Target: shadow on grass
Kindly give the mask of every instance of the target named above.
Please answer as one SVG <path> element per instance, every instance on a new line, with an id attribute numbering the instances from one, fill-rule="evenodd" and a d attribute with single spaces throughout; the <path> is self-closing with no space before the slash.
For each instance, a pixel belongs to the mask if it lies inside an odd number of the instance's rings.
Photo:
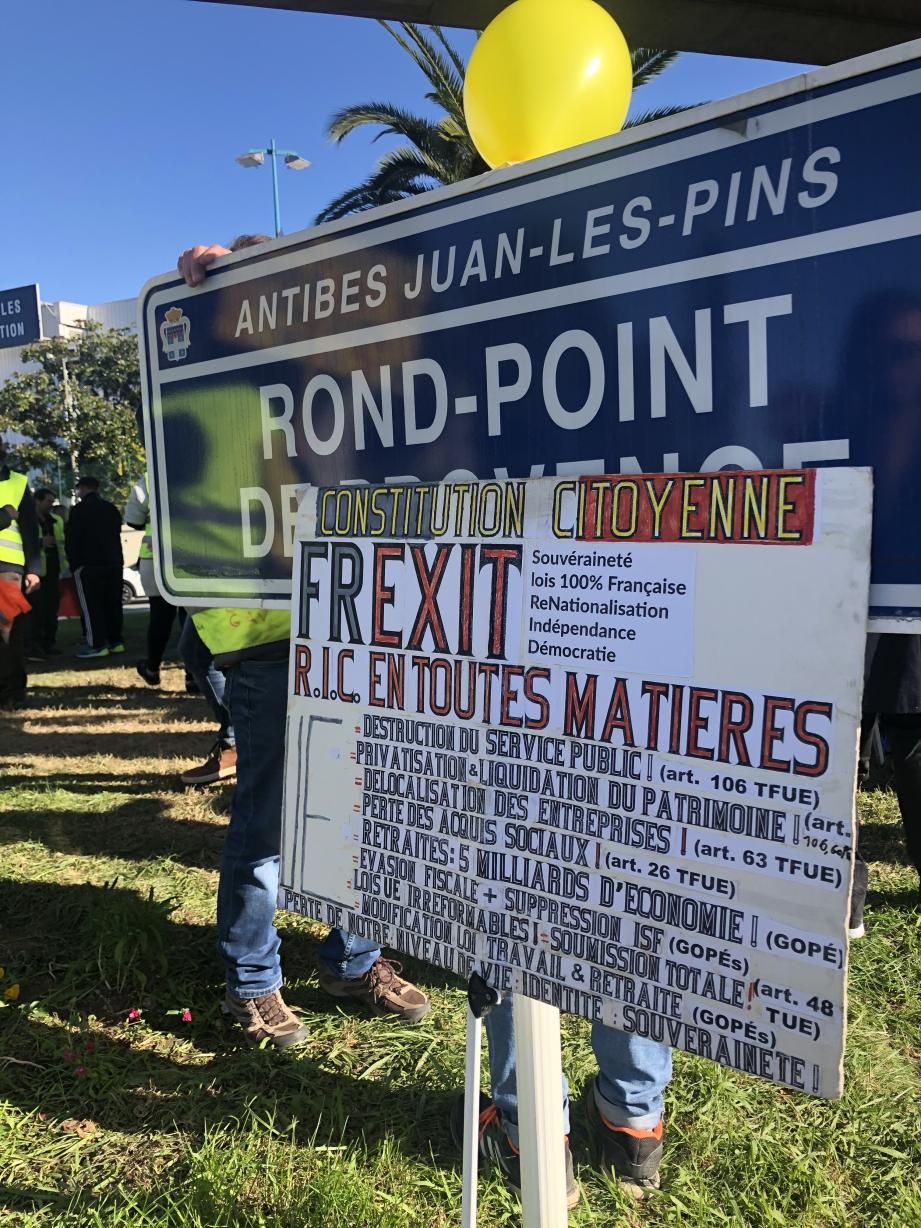
<path id="1" fill-rule="evenodd" d="M 168 858 L 182 865 L 208 870 L 218 869 L 225 830 L 223 823 L 167 816 L 162 799 L 148 795 L 109 806 L 103 810 L 92 808 L 92 801 L 101 791 L 101 786 L 85 784 L 76 792 L 88 802 L 85 810 L 80 809 L 74 798 L 68 798 L 66 810 L 51 801 L 42 809 L 9 809 L 0 816 L 0 845 L 18 843 L 26 836 L 56 853 L 147 862 L 156 859 Z M 54 779 L 54 786 L 72 792 L 76 791 Z M 109 780 L 105 787 L 110 791 L 117 787 Z M 123 784 L 126 791 L 133 786 L 127 779 Z M 215 798 L 220 799 L 223 791 L 215 791 Z"/>
<path id="2" fill-rule="evenodd" d="M 869 821 L 860 823 L 859 834 L 859 847 L 861 853 L 866 860 L 892 863 L 904 865 L 910 864 L 904 842 L 904 832 L 901 824 L 897 825 Z"/>
<path id="3" fill-rule="evenodd" d="M 451 1094 L 414 1084 L 412 1061 L 400 1086 L 398 1059 L 356 1086 L 360 1076 L 329 1069 L 330 1039 L 318 1040 L 287 1054 L 241 1047 L 239 1030 L 227 1031 L 218 1009 L 221 994 L 212 928 L 173 920 L 169 902 L 146 899 L 124 888 L 7 882 L 0 884 L 0 955 L 22 982 L 22 1002 L 39 1000 L 43 1012 L 12 1008 L 0 1013 L 0 1052 L 3 1056 L 4 1100 L 26 1113 L 41 1112 L 45 1130 L 70 1119 L 90 1118 L 101 1128 L 135 1134 L 180 1129 L 199 1139 L 208 1125 L 237 1121 L 247 1111 L 291 1126 L 298 1141 L 366 1142 L 398 1132 L 404 1148 L 429 1158 L 432 1139 L 446 1133 Z M 351 1033 L 352 1027 L 327 996 L 310 994 L 310 1007 L 326 1015 L 320 1033 Z M 302 933 L 285 941 L 288 962 L 314 965 L 316 944 Z M 130 1005 L 141 1005 L 141 1021 L 128 1023 Z M 419 1046 L 431 1044 L 431 1036 L 413 1031 Z M 191 1009 L 192 1022 L 182 1025 L 179 1010 Z M 370 1049 L 364 1065 L 373 1065 L 380 1051 Z M 89 1051 L 86 1020 L 95 1016 Z M 393 1029 L 392 1023 L 373 1021 L 373 1028 Z M 146 980 L 142 990 L 134 979 L 140 972 Z"/>
<path id="4" fill-rule="evenodd" d="M 921 909 L 921 889 L 905 888 L 897 891 L 889 890 L 883 891 L 872 889 L 868 891 L 866 901 L 869 906 L 876 909 L 892 909 L 909 911 Z"/>

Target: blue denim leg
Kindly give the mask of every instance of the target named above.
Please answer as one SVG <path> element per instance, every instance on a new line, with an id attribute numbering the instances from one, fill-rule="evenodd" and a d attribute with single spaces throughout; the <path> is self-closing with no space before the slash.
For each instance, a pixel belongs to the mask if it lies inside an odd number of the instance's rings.
<path id="1" fill-rule="evenodd" d="M 287 663 L 283 662 L 243 662 L 229 673 L 225 695 L 237 737 L 237 780 L 231 803 L 230 819 L 223 849 L 217 905 L 218 946 L 226 967 L 228 990 L 239 998 L 255 998 L 278 989 L 282 983 L 278 936 L 274 923 L 278 884 L 287 686 Z"/>
<path id="2" fill-rule="evenodd" d="M 514 1144 L 518 1147 L 518 1113 L 515 1044 L 512 995 L 507 995 L 485 1018 L 488 1046 L 492 1099 L 502 1115 L 502 1124 Z M 569 1105 L 568 1082 L 564 1073 L 562 1083 L 564 1133 L 569 1134 Z"/>
<path id="3" fill-rule="evenodd" d="M 321 964 L 337 977 L 345 979 L 356 979 L 366 974 L 381 955 L 381 949 L 373 941 L 350 934 L 342 929 L 331 929 L 319 949 L 318 958 Z"/>
<path id="4" fill-rule="evenodd" d="M 594 1093 L 596 1105 L 611 1124 L 639 1129 L 652 1129 L 662 1116 L 664 1106 L 663 1093 L 672 1075 L 672 1056 L 670 1047 L 657 1041 L 629 1034 L 614 1028 L 595 1023 L 592 1028 L 591 1043 L 599 1068 L 599 1074 L 595 1082 Z"/>
<path id="5" fill-rule="evenodd" d="M 215 668 L 212 655 L 198 633 L 192 618 L 186 617 L 179 637 L 179 653 L 185 667 L 194 680 L 219 726 L 219 740 L 223 747 L 235 746 L 235 734 L 225 699 L 226 678 L 224 674 Z"/>

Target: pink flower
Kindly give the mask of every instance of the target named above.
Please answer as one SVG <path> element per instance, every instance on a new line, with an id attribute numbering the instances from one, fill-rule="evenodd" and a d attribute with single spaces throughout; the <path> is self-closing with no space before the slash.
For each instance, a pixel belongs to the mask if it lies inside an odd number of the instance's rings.
<path id="1" fill-rule="evenodd" d="M 64 1051 L 63 1056 L 63 1060 L 67 1063 L 71 1063 L 74 1059 L 74 1055 L 73 1051 L 68 1049 Z"/>
<path id="2" fill-rule="evenodd" d="M 132 1007 L 128 1012 L 127 1017 L 128 1021 L 131 1022 L 138 1020 L 140 1017 L 140 1011 L 136 1008 Z"/>
<path id="3" fill-rule="evenodd" d="M 92 1054 L 95 1047 L 94 1042 L 90 1041 L 85 1044 L 84 1049 L 86 1054 Z"/>
<path id="4" fill-rule="evenodd" d="M 181 1017 L 182 1021 L 187 1023 L 192 1021 L 192 1012 L 187 1008 L 182 1011 Z"/>
<path id="5" fill-rule="evenodd" d="M 79 1077 L 85 1075 L 87 1071 L 85 1065 L 81 1065 L 76 1067 L 74 1072 L 75 1076 Z"/>

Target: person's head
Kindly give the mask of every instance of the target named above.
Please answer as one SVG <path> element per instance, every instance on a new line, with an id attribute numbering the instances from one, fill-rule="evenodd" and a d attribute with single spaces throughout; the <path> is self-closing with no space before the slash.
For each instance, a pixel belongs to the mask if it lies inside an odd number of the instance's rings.
<path id="1" fill-rule="evenodd" d="M 37 489 L 34 493 L 33 499 L 37 511 L 40 516 L 44 516 L 48 514 L 54 506 L 56 499 L 55 493 L 46 487 L 42 487 Z"/>
<path id="2" fill-rule="evenodd" d="M 229 251 L 234 252 L 266 242 L 270 241 L 270 237 L 262 234 L 243 234 L 236 237 L 229 246 Z"/>
<path id="3" fill-rule="evenodd" d="M 76 485 L 76 494 L 78 499 L 84 499 L 88 494 L 98 494 L 100 484 L 98 479 L 90 474 L 79 479 Z"/>

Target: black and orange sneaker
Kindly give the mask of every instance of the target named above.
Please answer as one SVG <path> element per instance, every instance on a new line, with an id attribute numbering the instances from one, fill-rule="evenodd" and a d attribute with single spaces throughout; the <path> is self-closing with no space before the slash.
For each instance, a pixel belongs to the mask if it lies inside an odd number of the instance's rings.
<path id="1" fill-rule="evenodd" d="M 482 1161 L 498 1169 L 509 1189 L 520 1198 L 521 1192 L 521 1176 L 520 1153 L 502 1126 L 501 1113 L 489 1097 L 481 1091 L 480 1097 L 479 1132 L 479 1154 Z M 580 1201 L 580 1189 L 575 1180 L 568 1136 L 564 1141 L 567 1207 L 571 1209 Z M 450 1127 L 453 1141 L 458 1148 L 463 1148 L 465 1098 L 463 1092 L 454 1102 L 450 1117 Z"/>
<path id="2" fill-rule="evenodd" d="M 588 1114 L 602 1149 L 604 1171 L 616 1179 L 633 1195 L 641 1199 L 649 1191 L 659 1188 L 660 1180 L 658 1171 L 663 1153 L 663 1123 L 661 1119 L 652 1129 L 640 1129 L 612 1124 L 603 1114 L 597 1104 L 592 1086 L 588 1095 Z"/>

